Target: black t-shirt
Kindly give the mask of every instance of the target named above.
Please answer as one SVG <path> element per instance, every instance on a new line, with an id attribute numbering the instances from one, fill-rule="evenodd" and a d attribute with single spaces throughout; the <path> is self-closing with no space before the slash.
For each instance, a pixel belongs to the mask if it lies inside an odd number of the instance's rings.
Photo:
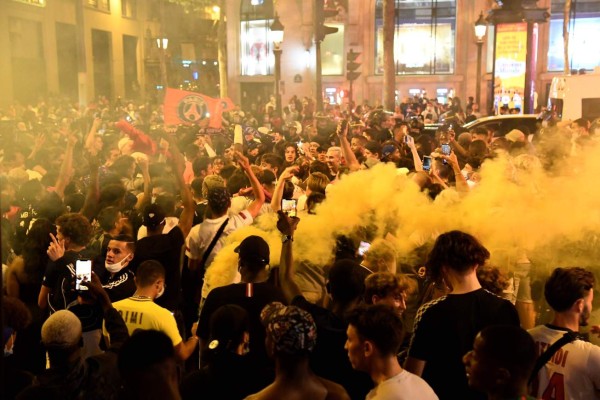
<path id="1" fill-rule="evenodd" d="M 519 326 L 519 318 L 515 307 L 507 300 L 501 298 L 483 289 L 479 289 L 472 292 L 461 294 L 452 294 L 444 296 L 423 305 L 419 310 L 415 319 L 414 331 L 408 355 L 412 357 L 426 362 L 422 377 L 432 388 L 441 400 L 448 399 L 486 399 L 485 395 L 469 389 L 462 359 L 465 354 L 473 348 L 473 344 L 476 334 L 487 326 L 496 325 L 510 325 Z"/>
<path id="2" fill-rule="evenodd" d="M 48 300 L 49 306 L 52 313 L 60 310 L 69 308 L 69 306 L 77 303 L 77 298 L 78 294 L 75 290 L 75 264 L 77 259 L 89 259 L 90 254 L 84 248 L 81 252 L 67 251 L 63 256 L 55 261 L 49 261 L 43 278 L 42 285 L 49 288 L 50 292 Z"/>
<path id="3" fill-rule="evenodd" d="M 130 267 L 134 274 L 139 265 L 144 261 L 151 260 L 155 260 L 161 263 L 165 270 L 165 283 L 166 287 L 163 295 L 154 301 L 159 305 L 172 311 L 178 308 L 180 300 L 181 282 L 180 261 L 185 239 L 179 226 L 175 226 L 169 233 L 150 236 L 145 237 L 139 240 L 136 245 L 135 255 Z"/>
<path id="4" fill-rule="evenodd" d="M 220 307 L 227 304 L 235 304 L 245 309 L 248 313 L 250 326 L 250 355 L 257 358 L 259 362 L 267 364 L 268 360 L 265 348 L 265 330 L 260 320 L 260 314 L 263 308 L 268 304 L 272 302 L 279 302 L 287 304 L 284 296 L 280 289 L 267 282 L 250 284 L 244 283 L 233 284 L 213 289 L 208 295 L 201 311 L 197 330 L 198 336 L 204 340 L 209 340 L 210 330 L 210 318 L 215 311 Z"/>
<path id="5" fill-rule="evenodd" d="M 317 327 L 317 343 L 311 355 L 311 369 L 319 376 L 337 383 L 343 386 L 353 400 L 364 400 L 367 394 L 374 386 L 370 376 L 363 372 L 354 370 L 351 365 L 346 351 L 344 347 L 347 337 L 346 332 L 348 324 L 329 310 L 311 303 L 302 296 L 298 296 L 293 299 L 291 304 L 305 310 L 311 314 Z"/>
<path id="6" fill-rule="evenodd" d="M 98 264 L 95 264 L 94 271 L 98 276 L 112 303 L 128 298 L 135 293 L 136 289 L 135 281 L 134 280 L 135 276 L 128 266 L 112 276 L 106 269 L 105 267 Z"/>

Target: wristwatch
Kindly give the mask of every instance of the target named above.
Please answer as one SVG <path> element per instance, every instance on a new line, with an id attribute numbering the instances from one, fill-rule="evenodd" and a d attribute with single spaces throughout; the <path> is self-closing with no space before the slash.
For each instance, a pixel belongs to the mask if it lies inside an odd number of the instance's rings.
<path id="1" fill-rule="evenodd" d="M 293 236 L 291 235 L 283 235 L 282 238 L 282 243 L 285 243 L 289 241 L 293 241 Z"/>

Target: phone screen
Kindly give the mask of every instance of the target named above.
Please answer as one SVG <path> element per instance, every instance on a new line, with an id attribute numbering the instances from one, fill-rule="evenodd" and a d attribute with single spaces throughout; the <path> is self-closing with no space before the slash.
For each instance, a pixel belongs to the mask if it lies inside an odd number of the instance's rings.
<path id="1" fill-rule="evenodd" d="M 448 144 L 442 144 L 441 146 L 441 150 L 444 155 L 450 155 L 451 151 L 451 146 Z"/>
<path id="2" fill-rule="evenodd" d="M 75 287 L 76 291 L 85 291 L 89 289 L 85 286 L 81 285 L 82 282 L 90 282 L 91 280 L 92 264 L 91 260 L 76 260 L 76 266 L 75 270 L 76 274 L 76 283 Z"/>
<path id="3" fill-rule="evenodd" d="M 368 251 L 372 243 L 361 241 L 359 245 L 358 252 L 359 255 L 362 256 Z"/>
<path id="4" fill-rule="evenodd" d="M 424 156 L 423 161 L 423 170 L 428 171 L 430 170 L 431 166 L 431 157 L 427 156 Z"/>
<path id="5" fill-rule="evenodd" d="M 281 208 L 283 212 L 287 214 L 288 216 L 293 217 L 297 216 L 297 201 L 294 199 L 289 200 L 283 199 L 282 202 Z"/>

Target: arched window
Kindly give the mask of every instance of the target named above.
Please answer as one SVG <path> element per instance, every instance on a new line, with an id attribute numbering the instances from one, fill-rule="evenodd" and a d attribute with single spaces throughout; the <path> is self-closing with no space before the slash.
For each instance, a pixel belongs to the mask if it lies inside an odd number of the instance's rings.
<path id="1" fill-rule="evenodd" d="M 274 65 L 273 44 L 269 37 L 269 28 L 273 20 L 274 15 L 273 0 L 242 0 L 240 14 L 241 66 L 241 75 L 249 76 L 262 75 L 271 75 L 274 71 Z"/>
<path id="2" fill-rule="evenodd" d="M 454 73 L 455 49 L 456 0 L 395 0 L 395 25 L 394 52 L 397 75 L 421 74 L 425 75 Z M 375 74 L 383 74 L 383 0 L 377 0 L 375 14 Z"/>
<path id="3" fill-rule="evenodd" d="M 598 38 L 600 34 L 600 2 L 596 0 L 578 0 L 572 2 L 569 29 L 569 56 L 570 62 L 569 69 L 574 70 L 584 69 L 591 70 L 600 66 L 600 42 Z M 563 34 L 564 6 L 565 0 L 551 0 L 551 16 L 549 34 L 548 63 L 548 71 L 564 71 L 564 49 Z"/>

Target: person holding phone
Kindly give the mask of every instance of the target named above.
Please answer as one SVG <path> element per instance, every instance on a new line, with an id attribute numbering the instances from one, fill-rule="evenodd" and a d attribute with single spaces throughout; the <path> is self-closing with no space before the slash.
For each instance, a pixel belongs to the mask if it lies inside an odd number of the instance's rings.
<path id="1" fill-rule="evenodd" d="M 66 308 L 76 303 L 78 294 L 75 289 L 76 269 L 76 260 L 89 259 L 91 254 L 87 251 L 86 246 L 90 239 L 92 230 L 91 226 L 87 218 L 80 214 L 70 213 L 63 215 L 56 220 L 57 232 L 56 236 L 50 233 L 51 241 L 47 251 L 50 261 L 46 268 L 38 298 L 38 305 L 43 310 L 49 309 L 50 314 Z"/>

